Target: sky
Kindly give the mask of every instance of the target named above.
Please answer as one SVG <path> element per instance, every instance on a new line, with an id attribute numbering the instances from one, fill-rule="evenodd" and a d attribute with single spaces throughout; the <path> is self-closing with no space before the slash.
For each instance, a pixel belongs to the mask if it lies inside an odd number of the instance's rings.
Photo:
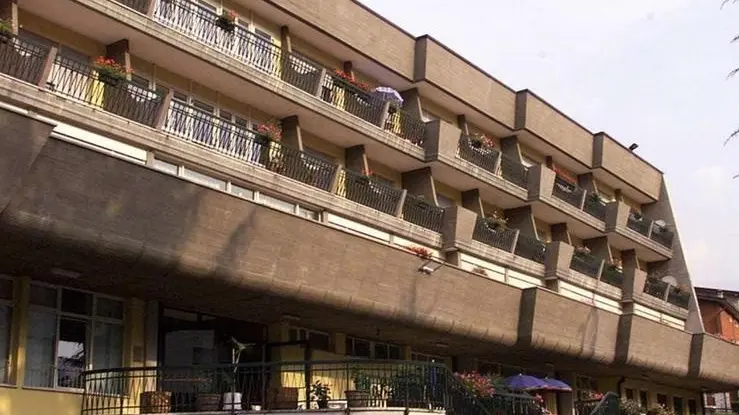
<path id="1" fill-rule="evenodd" d="M 739 179 L 732 180 L 732 176 L 739 173 L 739 138 L 724 147 L 724 139 L 739 126 L 739 76 L 727 80 L 727 73 L 739 65 L 739 43 L 730 43 L 739 32 L 739 4 L 721 7 L 722 0 L 361 0 L 365 4 L 413 35 L 429 34 L 504 83 L 517 90 L 528 88 L 592 131 L 604 131 L 624 144 L 639 143 L 637 152 L 665 173 L 676 219 L 694 285 L 739 290 L 739 192 Z"/>

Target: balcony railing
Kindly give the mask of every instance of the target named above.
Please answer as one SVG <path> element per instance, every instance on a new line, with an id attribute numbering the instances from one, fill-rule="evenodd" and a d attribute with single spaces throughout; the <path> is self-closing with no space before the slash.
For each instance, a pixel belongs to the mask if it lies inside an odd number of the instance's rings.
<path id="1" fill-rule="evenodd" d="M 584 192 L 584 190 L 568 182 L 557 175 L 555 178 L 553 189 L 553 196 L 579 209 L 580 209 Z"/>
<path id="2" fill-rule="evenodd" d="M 41 78 L 49 50 L 47 46 L 42 45 L 27 41 L 20 38 L 11 38 L 6 42 L 0 42 L 0 72 L 15 78 L 31 83 L 38 84 Z"/>
<path id="3" fill-rule="evenodd" d="M 507 228 L 491 219 L 477 216 L 476 224 L 473 234 L 473 239 L 488 245 L 508 252 L 512 252 L 517 232 L 516 230 Z"/>
<path id="4" fill-rule="evenodd" d="M 459 140 L 458 147 L 458 156 L 462 159 L 471 163 L 493 174 L 497 174 L 500 153 L 494 149 L 486 148 L 466 135 L 462 135 Z"/>
<path id="5" fill-rule="evenodd" d="M 302 152 L 295 148 L 272 141 L 243 126 L 219 118 L 214 115 L 177 101 L 172 101 L 164 127 L 166 131 L 179 138 L 208 148 L 215 151 L 261 167 L 325 191 L 329 191 L 338 166 Z"/>
<path id="6" fill-rule="evenodd" d="M 513 184 L 526 189 L 528 186 L 528 168 L 504 153 L 501 153 L 501 174 L 504 179 Z"/>
<path id="7" fill-rule="evenodd" d="M 688 309 L 689 305 L 690 297 L 690 293 L 682 290 L 675 287 L 671 287 L 667 297 L 667 302 L 682 308 Z"/>
<path id="8" fill-rule="evenodd" d="M 514 251 L 515 255 L 543 264 L 544 264 L 546 254 L 547 244 L 535 238 L 525 235 L 519 233 L 517 240 L 516 246 Z"/>
<path id="9" fill-rule="evenodd" d="M 440 232 L 443 218 L 444 209 L 440 207 L 433 205 L 420 197 L 407 194 L 403 206 L 403 218 L 407 221 L 431 230 L 436 232 Z"/>
<path id="10" fill-rule="evenodd" d="M 651 221 L 638 214 L 631 213 L 627 220 L 627 227 L 630 229 L 635 231 L 644 236 L 649 236 L 651 225 Z"/>
<path id="11" fill-rule="evenodd" d="M 141 13 L 146 14 L 148 11 L 148 7 L 151 0 L 114 0 Z"/>
<path id="12" fill-rule="evenodd" d="M 663 226 L 653 223 L 651 233 L 649 238 L 668 248 L 672 247 L 674 237 L 674 233 Z"/>
<path id="13" fill-rule="evenodd" d="M 581 253 L 575 252 L 571 260 L 570 268 L 578 272 L 594 278 L 598 278 L 603 260 L 587 253 Z"/>
<path id="14" fill-rule="evenodd" d="M 241 61 L 250 66 L 282 80 L 295 87 L 366 121 L 386 130 L 419 146 L 423 144 L 425 133 L 425 123 L 417 117 L 400 109 L 391 109 L 387 102 L 372 95 L 348 83 L 329 69 L 298 53 L 285 51 L 267 39 L 252 32 L 244 26 L 236 25 L 232 31 L 223 30 L 217 23 L 219 15 L 213 10 L 187 0 L 150 0 L 157 1 L 154 13 L 154 19 L 163 24 Z"/>
<path id="15" fill-rule="evenodd" d="M 585 199 L 584 206 L 584 211 L 590 215 L 600 220 L 605 222 L 606 218 L 606 205 L 600 198 L 596 193 L 587 192 Z"/>
<path id="16" fill-rule="evenodd" d="M 399 203 L 403 193 L 403 189 L 398 189 L 382 183 L 368 176 L 348 170 L 341 170 L 339 180 L 339 186 L 337 194 L 345 198 L 390 215 L 396 215 Z"/>
<path id="17" fill-rule="evenodd" d="M 664 301 L 666 291 L 669 289 L 669 284 L 655 277 L 647 277 L 645 281 L 644 289 L 643 291 L 644 293 L 657 298 Z"/>
<path id="18" fill-rule="evenodd" d="M 356 360 L 328 362 L 281 362 L 210 366 L 129 368 L 88 371 L 84 373 L 85 392 L 82 403 L 82 415 L 99 415 L 117 413 L 242 413 L 249 410 L 273 410 L 324 409 L 333 404 L 343 404 L 357 410 L 370 410 L 384 408 L 434 410 L 470 415 L 489 415 L 486 407 L 502 408 L 505 415 L 538 415 L 533 396 L 504 394 L 493 397 L 491 402 L 484 404 L 443 365 L 416 362 Z M 330 387 L 327 393 L 320 401 L 313 392 L 317 384 Z"/>
<path id="19" fill-rule="evenodd" d="M 623 271 L 619 268 L 613 265 L 606 265 L 603 269 L 600 280 L 608 284 L 618 288 L 622 288 L 624 283 L 624 278 Z"/>

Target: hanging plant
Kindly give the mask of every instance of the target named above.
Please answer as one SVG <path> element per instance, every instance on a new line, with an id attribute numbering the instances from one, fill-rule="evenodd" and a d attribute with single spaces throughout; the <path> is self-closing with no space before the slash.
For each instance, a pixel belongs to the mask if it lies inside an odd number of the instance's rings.
<path id="1" fill-rule="evenodd" d="M 233 11 L 229 10 L 223 10 L 220 16 L 217 17 L 216 21 L 216 25 L 223 30 L 230 33 L 234 31 L 235 27 L 236 15 Z"/>
<path id="2" fill-rule="evenodd" d="M 339 69 L 336 69 L 334 72 L 335 77 L 339 78 L 348 84 L 353 86 L 363 92 L 368 92 L 371 90 L 371 86 L 363 82 L 356 80 L 354 76 Z"/>
<path id="3" fill-rule="evenodd" d="M 282 137 L 282 131 L 281 127 L 277 121 L 269 121 L 259 125 L 256 130 L 258 134 L 269 139 L 273 141 L 280 141 Z"/>
<path id="4" fill-rule="evenodd" d="M 431 251 L 424 247 L 408 247 L 407 249 L 411 252 L 413 253 L 420 258 L 423 259 L 429 260 L 433 258 Z"/>
<path id="5" fill-rule="evenodd" d="M 115 59 L 100 56 L 93 62 L 93 69 L 97 72 L 99 81 L 111 86 L 116 86 L 126 79 L 129 74 L 133 73 L 133 70 L 128 70 L 122 65 L 115 61 Z"/>
<path id="6" fill-rule="evenodd" d="M 0 41 L 3 43 L 7 43 L 8 40 L 12 38 L 13 34 L 12 25 L 10 22 L 0 19 Z"/>

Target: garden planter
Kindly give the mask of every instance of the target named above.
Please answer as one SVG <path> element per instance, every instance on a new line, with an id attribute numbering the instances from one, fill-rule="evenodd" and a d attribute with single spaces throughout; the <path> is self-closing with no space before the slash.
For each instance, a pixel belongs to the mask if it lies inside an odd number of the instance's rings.
<path id="1" fill-rule="evenodd" d="M 113 74 L 109 73 L 99 72 L 98 75 L 98 80 L 103 83 L 109 86 L 115 87 L 119 86 L 124 79 L 123 77 L 117 74 Z"/>
<path id="2" fill-rule="evenodd" d="M 223 405 L 222 410 L 242 410 L 242 393 L 237 393 L 239 392 L 233 393 L 229 392 L 223 394 Z"/>
<path id="3" fill-rule="evenodd" d="M 221 398 L 220 394 L 206 393 L 200 393 L 196 395 L 196 406 L 197 410 L 202 412 L 211 411 L 218 411 Z"/>
<path id="4" fill-rule="evenodd" d="M 345 391 L 347 402 L 348 407 L 353 408 L 362 408 L 369 407 L 370 393 L 367 391 Z"/>
<path id="5" fill-rule="evenodd" d="M 218 17 L 216 21 L 216 26 L 217 26 L 221 29 L 226 32 L 231 33 L 235 30 L 235 26 L 234 22 L 233 22 L 228 19 L 224 17 Z"/>
<path id="6" fill-rule="evenodd" d="M 155 392 L 142 392 L 140 399 L 140 403 L 141 413 L 153 414 L 168 413 L 170 412 L 171 400 L 171 392 L 165 391 L 157 391 Z"/>

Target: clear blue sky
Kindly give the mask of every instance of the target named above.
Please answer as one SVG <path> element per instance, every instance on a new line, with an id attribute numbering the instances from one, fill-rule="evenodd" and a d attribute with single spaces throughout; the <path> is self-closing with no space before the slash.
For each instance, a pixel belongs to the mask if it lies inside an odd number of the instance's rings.
<path id="1" fill-rule="evenodd" d="M 739 127 L 739 76 L 727 81 L 726 74 L 739 64 L 739 44 L 728 43 L 739 31 L 739 4 L 722 8 L 720 0 L 361 0 L 367 5 L 414 35 L 430 34 L 514 89 L 529 88 L 592 131 L 605 131 L 624 144 L 640 143 L 637 152 L 665 172 L 694 284 L 739 290 L 739 179 L 731 180 L 732 175 L 739 174 L 739 139 L 725 148 L 721 145 L 727 135 Z"/>

